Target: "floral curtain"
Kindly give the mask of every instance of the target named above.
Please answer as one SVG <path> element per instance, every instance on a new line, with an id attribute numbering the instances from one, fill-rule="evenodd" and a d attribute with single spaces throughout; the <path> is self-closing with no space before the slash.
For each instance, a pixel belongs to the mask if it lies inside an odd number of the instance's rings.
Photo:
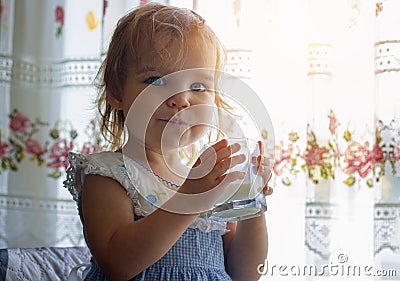
<path id="1" fill-rule="evenodd" d="M 380 268 L 400 267 L 400 153 L 400 99 L 398 94 L 400 61 L 400 23 L 398 19 L 399 3 L 395 0 L 318 0 L 282 1 L 274 0 L 252 1 L 230 0 L 210 1 L 169 0 L 164 2 L 197 10 L 214 29 L 226 47 L 228 58 L 226 71 L 244 80 L 259 94 L 273 121 L 275 132 L 274 195 L 268 200 L 269 208 L 267 215 L 270 237 L 269 262 L 283 265 L 326 264 L 345 255 L 357 264 L 374 264 Z M 97 135 L 93 101 L 95 93 L 92 83 L 117 19 L 127 11 L 148 1 L 59 1 L 41 0 L 41 5 L 29 0 L 1 0 L 0 21 L 0 156 L 1 162 L 0 191 L 0 243 L 5 246 L 38 245 L 77 245 L 83 243 L 75 206 L 61 184 L 64 175 L 66 151 L 73 150 L 90 153 L 101 149 L 101 138 Z M 264 141 L 269 142 L 268 135 L 263 135 Z"/>
<path id="2" fill-rule="evenodd" d="M 66 152 L 71 149 L 94 150 L 97 144 L 94 140 L 94 125 L 89 121 L 94 118 L 92 99 L 95 93 L 91 83 L 101 62 L 103 1 L 47 1 L 1 0 L 0 94 L 1 100 L 1 131 L 0 135 L 1 183 L 0 206 L 1 218 L 0 246 L 5 247 L 28 247 L 50 245 L 79 245 L 83 243 L 79 217 L 76 216 L 76 207 L 65 190 L 63 190 L 61 173 L 66 167 Z"/>
<path id="3" fill-rule="evenodd" d="M 399 123 L 400 101 L 398 93 L 399 73 L 399 23 L 397 13 L 400 9 L 398 1 L 327 0 L 281 1 L 220 1 L 211 5 L 206 1 L 199 2 L 197 8 L 212 25 L 228 49 L 228 60 L 227 71 L 242 78 L 258 92 L 273 121 L 275 132 L 274 194 L 269 201 L 269 210 L 267 214 L 270 230 L 269 265 L 297 266 L 315 265 L 318 270 L 331 263 L 347 266 L 375 265 L 375 269 L 396 270 L 400 273 L 400 200 Z M 304 279 L 313 279 L 312 274 L 303 274 Z M 228 15 L 221 22 L 221 11 Z M 272 276 L 265 276 L 270 281 Z"/>

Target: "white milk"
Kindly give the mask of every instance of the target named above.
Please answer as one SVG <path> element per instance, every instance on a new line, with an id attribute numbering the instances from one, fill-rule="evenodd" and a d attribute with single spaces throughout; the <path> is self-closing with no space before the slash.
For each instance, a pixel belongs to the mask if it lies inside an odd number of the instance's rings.
<path id="1" fill-rule="evenodd" d="M 243 200 L 252 199 L 258 194 L 261 188 L 260 187 L 258 191 L 257 189 L 256 191 L 257 183 L 254 184 L 253 188 L 251 188 L 252 184 L 250 183 L 233 183 L 226 187 L 224 192 L 220 197 L 217 204 L 218 205 L 222 203 L 234 201 L 239 200 Z M 237 191 L 232 194 L 233 190 Z"/>

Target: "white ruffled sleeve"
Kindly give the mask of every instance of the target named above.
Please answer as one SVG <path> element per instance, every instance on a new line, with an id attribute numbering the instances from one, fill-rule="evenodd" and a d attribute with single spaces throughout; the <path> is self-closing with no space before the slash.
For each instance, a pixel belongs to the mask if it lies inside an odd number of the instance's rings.
<path id="1" fill-rule="evenodd" d="M 66 179 L 63 183 L 65 188 L 67 188 L 76 202 L 78 200 L 85 182 L 86 175 L 91 174 L 95 174 L 111 178 L 117 181 L 126 189 L 127 193 L 133 201 L 135 208 L 135 213 L 138 215 L 142 215 L 147 212 L 142 209 L 141 203 L 139 200 L 139 196 L 135 186 L 139 181 L 135 179 L 139 176 L 137 174 L 133 174 L 129 177 L 123 161 L 122 154 L 114 152 L 104 152 L 88 155 L 84 155 L 71 152 L 67 155 L 71 166 L 66 170 Z"/>

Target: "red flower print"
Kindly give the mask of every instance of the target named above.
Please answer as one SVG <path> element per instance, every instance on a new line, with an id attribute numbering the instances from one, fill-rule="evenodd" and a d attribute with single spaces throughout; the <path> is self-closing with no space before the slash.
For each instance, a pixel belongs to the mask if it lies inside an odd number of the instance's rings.
<path id="1" fill-rule="evenodd" d="M 94 144 L 94 145 L 89 142 L 85 142 L 83 145 L 80 153 L 85 155 L 95 153 L 100 152 L 102 151 L 101 147 L 97 144 Z"/>
<path id="2" fill-rule="evenodd" d="M 292 164 L 292 160 L 291 156 L 293 151 L 293 145 L 289 144 L 287 149 L 284 148 L 283 142 L 281 142 L 280 145 L 275 147 L 275 160 L 273 168 L 274 172 L 277 176 L 279 176 L 284 172 L 288 165 Z"/>
<path id="3" fill-rule="evenodd" d="M 63 166 L 64 166 L 65 170 L 68 166 L 68 153 L 73 149 L 73 145 L 72 141 L 67 142 L 67 140 L 65 139 L 59 139 L 52 146 L 51 145 L 49 159 L 50 157 L 51 162 L 47 164 L 47 167 L 57 169 Z"/>
<path id="4" fill-rule="evenodd" d="M 0 20 L 3 16 L 4 6 L 1 0 L 0 2 Z"/>
<path id="5" fill-rule="evenodd" d="M 379 145 L 378 143 L 375 143 L 372 150 L 369 154 L 369 157 L 371 157 L 373 162 L 373 164 L 382 163 L 385 161 L 385 157 L 384 153 L 382 149 Z"/>
<path id="6" fill-rule="evenodd" d="M 364 145 L 357 142 L 354 142 L 349 145 L 344 154 L 344 161 L 348 165 L 344 168 L 344 172 L 348 174 L 352 174 L 358 172 L 361 177 L 364 178 L 370 173 L 373 167 L 376 163 L 380 163 L 384 161 L 385 157 L 381 147 L 376 143 L 370 152 L 368 148 L 369 144 L 367 141 Z"/>
<path id="7" fill-rule="evenodd" d="M 103 0 L 103 18 L 105 16 L 107 8 L 108 8 L 108 0 Z"/>
<path id="8" fill-rule="evenodd" d="M 312 167 L 315 166 L 319 166 L 324 167 L 325 165 L 325 160 L 328 156 L 327 155 L 329 151 L 326 147 L 321 147 L 317 144 L 314 144 L 310 147 L 308 147 L 303 155 L 303 160 L 304 158 L 307 165 Z"/>
<path id="9" fill-rule="evenodd" d="M 45 153 L 40 144 L 38 141 L 30 138 L 28 138 L 25 143 L 27 152 L 32 154 L 38 157 L 44 154 Z"/>
<path id="10" fill-rule="evenodd" d="M 58 25 L 56 28 L 56 39 L 57 39 L 61 36 L 62 32 L 62 30 L 64 23 L 64 11 L 62 7 L 61 6 L 57 6 L 55 10 L 55 21 Z"/>
<path id="11" fill-rule="evenodd" d="M 329 129 L 332 135 L 335 135 L 336 134 L 336 130 L 339 125 L 335 115 L 333 111 L 331 110 L 328 117 L 330 121 L 329 124 Z"/>
<path id="12" fill-rule="evenodd" d="M 9 144 L 0 141 L 0 160 L 3 160 L 7 155 L 9 148 Z"/>
<path id="13" fill-rule="evenodd" d="M 24 134 L 27 133 L 27 129 L 31 122 L 30 119 L 18 111 L 11 116 L 11 118 L 9 126 L 12 132 L 16 133 L 20 133 Z"/>
<path id="14" fill-rule="evenodd" d="M 57 6 L 55 12 L 55 19 L 56 23 L 59 23 L 62 27 L 64 24 L 64 11 L 62 7 L 61 6 Z"/>

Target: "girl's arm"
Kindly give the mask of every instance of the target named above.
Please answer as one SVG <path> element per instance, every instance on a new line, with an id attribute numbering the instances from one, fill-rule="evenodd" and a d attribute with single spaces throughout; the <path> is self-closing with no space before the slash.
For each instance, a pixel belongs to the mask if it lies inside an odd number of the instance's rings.
<path id="1" fill-rule="evenodd" d="M 229 232 L 223 236 L 225 255 L 226 262 L 225 263 L 227 272 L 231 276 L 233 280 L 243 280 L 250 281 L 259 279 L 260 275 L 257 271 L 258 265 L 264 263 L 267 256 L 268 242 L 268 237 L 265 216 L 262 215 L 255 218 L 237 222 L 238 223 L 230 223 L 228 226 Z"/>
<path id="2" fill-rule="evenodd" d="M 185 215 L 172 213 L 159 209 L 142 219 L 134 222 L 134 208 L 131 198 L 127 195 L 126 191 L 119 183 L 112 179 L 96 175 L 87 175 L 82 195 L 82 210 L 88 245 L 94 257 L 104 273 L 110 280 L 128 280 L 135 276 L 164 256 L 192 222 L 196 216 L 195 214 Z"/>
<path id="3" fill-rule="evenodd" d="M 137 275 L 153 264 L 166 254 L 196 217 L 196 214 L 181 214 L 165 211 L 160 208 L 142 219 L 134 221 L 134 205 L 126 191 L 118 182 L 110 178 L 97 175 L 87 175 L 82 194 L 82 211 L 88 246 L 89 246 L 94 257 L 106 276 L 113 280 L 127 280 Z M 209 161 L 210 156 L 216 154 L 216 160 L 210 172 L 202 178 L 196 178 L 189 177 L 182 185 L 178 192 L 189 194 L 202 193 L 244 177 L 243 173 L 235 171 L 225 174 L 229 168 L 244 161 L 245 157 L 241 155 L 230 156 L 241 148 L 237 145 L 229 146 L 227 140 L 222 140 L 202 153 L 203 161 Z M 181 204 L 179 197 L 174 195 L 166 204 Z M 207 202 L 211 207 L 214 202 L 211 197 Z M 197 164 L 203 163 L 199 160 Z"/>
<path id="4" fill-rule="evenodd" d="M 257 269 L 260 264 L 264 264 L 267 257 L 268 247 L 268 236 L 266 223 L 264 214 L 254 218 L 241 221 L 227 225 L 230 232 L 223 237 L 224 241 L 225 262 L 226 270 L 233 280 L 257 280 L 261 277 Z M 268 167 L 269 163 L 268 159 L 262 155 L 264 154 L 264 148 L 261 142 L 259 142 L 260 154 L 255 161 L 257 161 L 257 168 L 264 180 L 263 194 L 267 196 L 272 194 L 273 189 L 267 185 L 271 177 L 271 173 Z"/>

